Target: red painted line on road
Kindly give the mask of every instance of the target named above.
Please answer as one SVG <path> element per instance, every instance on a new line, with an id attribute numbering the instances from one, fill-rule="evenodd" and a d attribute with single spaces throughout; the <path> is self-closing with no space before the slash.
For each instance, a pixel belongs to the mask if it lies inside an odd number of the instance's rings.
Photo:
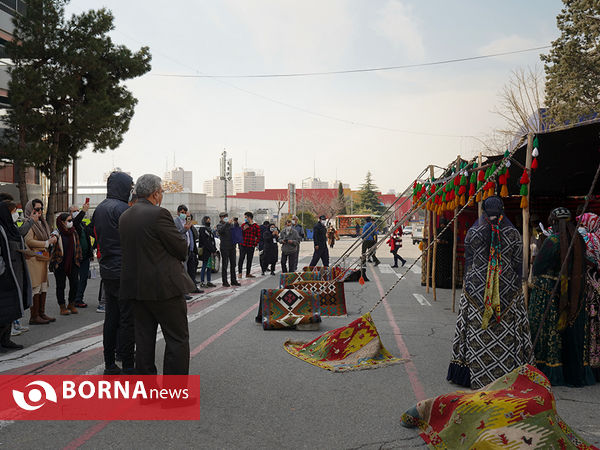
<path id="1" fill-rule="evenodd" d="M 401 333 L 394 316 L 391 308 L 386 300 L 384 299 L 383 304 L 385 308 L 389 323 L 394 334 L 396 344 L 403 358 L 408 359 L 403 363 L 417 401 L 420 401 L 426 399 L 424 389 L 419 377 L 417 369 L 414 363 L 411 359 L 410 353 L 404 341 Z M 381 297 L 385 292 L 378 276 L 374 270 L 372 273 Z"/>
<path id="2" fill-rule="evenodd" d="M 203 350 L 244 318 L 258 307 L 258 303 L 256 303 L 220 329 L 204 341 L 190 352 L 190 357 L 193 357 L 197 355 Z M 63 450 L 74 450 L 85 444 L 87 442 L 94 436 L 105 428 L 110 422 L 106 421 L 97 424 L 90 428 L 78 438 L 69 443 Z"/>
<path id="3" fill-rule="evenodd" d="M 257 309 L 259 303 L 256 303 L 223 327 L 218 331 L 204 341 L 197 347 L 190 352 L 190 356 L 193 357 L 199 353 L 218 338 L 239 322 L 251 312 Z"/>
<path id="4" fill-rule="evenodd" d="M 63 450 L 74 450 L 85 444 L 88 440 L 101 431 L 111 422 L 107 421 L 104 421 L 97 424 L 90 428 L 83 434 L 78 438 L 69 443 Z"/>

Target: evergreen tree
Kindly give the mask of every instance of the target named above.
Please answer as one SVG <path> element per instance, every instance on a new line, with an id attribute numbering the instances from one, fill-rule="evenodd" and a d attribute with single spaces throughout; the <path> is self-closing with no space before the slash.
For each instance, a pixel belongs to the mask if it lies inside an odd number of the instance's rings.
<path id="1" fill-rule="evenodd" d="M 345 199 L 343 186 L 341 182 L 340 182 L 338 186 L 338 196 L 337 200 L 338 206 L 338 214 L 342 214 L 343 215 L 347 214 L 346 201 Z"/>
<path id="2" fill-rule="evenodd" d="M 5 122 L 9 128 L 8 139 L 11 148 L 16 148 L 26 164 L 34 164 L 41 168 L 50 179 L 50 190 L 47 211 L 47 220 L 52 220 L 57 205 L 56 200 L 57 186 L 60 174 L 81 151 L 88 147 L 97 152 L 114 149 L 122 142 L 124 133 L 128 130 L 137 101 L 122 81 L 140 76 L 149 71 L 151 58 L 148 48 L 144 47 L 134 53 L 126 47 L 114 44 L 108 34 L 114 27 L 112 13 L 106 9 L 92 10 L 65 19 L 64 6 L 68 0 L 28 0 L 26 15 L 14 17 L 14 40 L 6 45 L 7 54 L 14 64 L 10 70 L 9 95 L 12 108 L 8 111 Z"/>
<path id="3" fill-rule="evenodd" d="M 366 176 L 365 181 L 361 186 L 359 193 L 359 197 L 358 208 L 361 213 L 370 214 L 368 213 L 377 214 L 382 213 L 384 209 L 380 202 L 378 194 L 377 187 L 373 182 L 371 172 L 369 171 Z"/>
<path id="4" fill-rule="evenodd" d="M 542 60 L 545 64 L 546 80 L 546 102 L 549 108 L 550 117 L 559 125 L 568 120 L 572 121 L 595 112 L 600 113 L 600 2 L 596 0 L 563 0 L 564 6 L 561 12 L 557 17 L 557 26 L 561 33 L 560 37 L 552 43 L 552 47 L 548 55 L 542 55 Z"/>

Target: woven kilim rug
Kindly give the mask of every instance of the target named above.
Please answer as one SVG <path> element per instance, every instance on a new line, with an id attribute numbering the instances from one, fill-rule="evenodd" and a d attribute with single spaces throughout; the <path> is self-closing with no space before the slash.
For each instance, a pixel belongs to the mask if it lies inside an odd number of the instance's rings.
<path id="1" fill-rule="evenodd" d="M 313 365 L 336 372 L 376 368 L 388 365 L 395 364 L 405 361 L 391 355 L 382 344 L 377 330 L 369 313 L 368 313 L 346 326 L 327 332 L 309 343 L 292 341 L 284 342 L 284 348 L 288 353 Z"/>
<path id="2" fill-rule="evenodd" d="M 310 292 L 319 298 L 321 310 L 321 316 L 343 316 L 347 315 L 344 286 L 343 282 L 323 281 L 296 281 L 289 286 L 289 287 Z"/>
<path id="3" fill-rule="evenodd" d="M 331 280 L 336 279 L 337 281 L 350 282 L 358 282 L 360 278 L 361 274 L 361 269 L 350 269 L 348 270 L 341 267 L 336 266 L 329 268 L 318 266 L 314 267 L 310 266 L 303 267 L 303 271 L 306 272 L 321 273 L 321 280 Z M 365 281 L 369 281 L 368 280 L 365 273 L 364 277 Z"/>
<path id="4" fill-rule="evenodd" d="M 420 428 L 423 440 L 433 449 L 496 449 L 500 448 L 521 449 L 598 449 L 585 443 L 557 414 L 550 383 L 543 373 L 530 365 L 524 365 L 477 391 L 460 391 L 421 401 L 402 416 L 402 425 Z"/>
<path id="5" fill-rule="evenodd" d="M 282 273 L 280 276 L 280 283 L 279 285 L 280 289 L 286 288 L 290 286 L 295 282 L 300 281 L 315 281 L 322 280 L 321 273 L 317 272 L 290 272 L 286 273 Z"/>
<path id="6" fill-rule="evenodd" d="M 320 306 L 318 298 L 310 292 L 293 289 L 262 289 L 260 299 L 262 310 L 262 319 L 263 329 L 277 329 L 294 327 L 301 324 L 317 323 L 321 321 L 320 312 Z"/>

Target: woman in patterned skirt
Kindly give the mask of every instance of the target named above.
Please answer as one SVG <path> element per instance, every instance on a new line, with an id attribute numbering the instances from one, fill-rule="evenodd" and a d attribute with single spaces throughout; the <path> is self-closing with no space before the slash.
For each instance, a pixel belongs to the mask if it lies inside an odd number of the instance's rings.
<path id="1" fill-rule="evenodd" d="M 498 197 L 493 195 L 484 201 L 482 217 L 469 229 L 465 241 L 465 276 L 454 338 L 452 357 L 448 371 L 447 380 L 463 386 L 479 389 L 531 360 L 531 340 L 528 320 L 522 290 L 522 239 L 516 228 L 504 215 L 503 201 Z"/>
<path id="2" fill-rule="evenodd" d="M 586 287 L 584 295 L 585 297 L 589 323 L 589 364 L 594 374 L 596 381 L 600 381 L 600 217 L 592 213 L 586 213 L 578 217 L 580 226 L 579 230 L 586 244 L 586 255 L 588 263 L 586 274 Z"/>
<path id="3" fill-rule="evenodd" d="M 583 386 L 595 383 L 588 359 L 588 323 L 584 297 L 585 281 L 585 242 L 576 229 L 568 209 L 560 207 L 552 211 L 549 218 L 549 224 L 552 228 L 551 233 L 544 242 L 534 262 L 533 269 L 533 286 L 529 303 L 529 319 L 534 340 L 539 329 L 540 336 L 535 348 L 536 365 L 548 378 L 552 385 Z M 559 282 L 559 276 L 562 264 L 566 260 L 566 270 Z M 568 255 L 568 250 L 573 236 L 575 240 L 572 251 Z M 544 320 L 544 313 L 549 303 L 548 314 Z M 552 294 L 557 283 L 559 284 L 553 297 Z"/>

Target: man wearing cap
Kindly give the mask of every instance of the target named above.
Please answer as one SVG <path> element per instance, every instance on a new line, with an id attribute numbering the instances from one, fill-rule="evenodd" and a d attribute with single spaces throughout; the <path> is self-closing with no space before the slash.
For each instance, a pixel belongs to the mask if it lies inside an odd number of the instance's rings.
<path id="1" fill-rule="evenodd" d="M 230 220 L 226 212 L 222 212 L 219 216 L 220 220 L 216 227 L 220 240 L 220 250 L 222 262 L 221 266 L 222 276 L 222 282 L 224 287 L 235 286 L 241 286 L 236 279 L 236 252 L 232 236 L 233 220 Z M 227 266 L 229 262 L 231 277 L 231 284 L 228 283 L 227 278 Z"/>
<path id="2" fill-rule="evenodd" d="M 329 267 L 329 253 L 327 245 L 326 230 L 325 223 L 326 225 L 326 216 L 321 215 L 318 222 L 315 225 L 313 229 L 313 233 L 314 251 L 310 266 L 313 267 L 317 265 L 319 260 L 321 260 L 324 267 Z"/>

